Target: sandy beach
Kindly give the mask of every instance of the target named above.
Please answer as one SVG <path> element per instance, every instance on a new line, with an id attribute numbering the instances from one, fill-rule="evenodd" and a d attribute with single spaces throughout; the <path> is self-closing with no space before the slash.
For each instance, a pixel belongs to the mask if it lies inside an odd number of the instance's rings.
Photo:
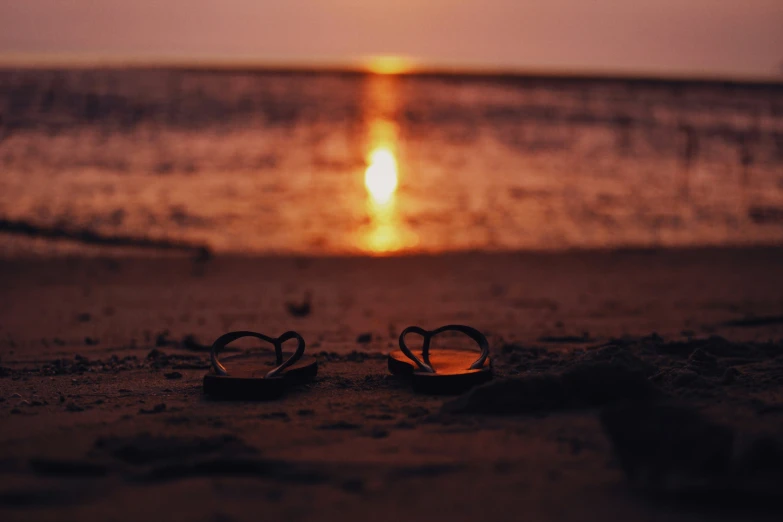
<path id="1" fill-rule="evenodd" d="M 186 1 L 0 0 L 0 522 L 313 521 L 368 522 L 783 521 L 783 61 L 783 2 L 770 0 L 669 2 L 468 0 L 464 2 Z"/>
<path id="2" fill-rule="evenodd" d="M 783 420 L 783 250 L 779 248 L 711 249 L 502 254 L 452 254 L 390 258 L 219 257 L 195 261 L 186 257 L 37 258 L 0 260 L 0 511 L 3 520 L 310 520 L 327 519 L 356 520 L 447 519 L 456 520 L 780 520 Z M 208 347 L 218 335 L 238 328 L 278 335 L 291 328 L 301 333 L 320 364 L 317 380 L 270 402 L 218 402 L 205 399 L 200 385 L 208 366 Z M 479 327 L 491 342 L 495 380 L 462 397 L 417 396 L 406 383 L 387 375 L 386 358 L 401 330 L 412 323 L 431 329 L 452 322 Z M 311 313 L 295 318 L 288 308 L 311 296 Z"/>

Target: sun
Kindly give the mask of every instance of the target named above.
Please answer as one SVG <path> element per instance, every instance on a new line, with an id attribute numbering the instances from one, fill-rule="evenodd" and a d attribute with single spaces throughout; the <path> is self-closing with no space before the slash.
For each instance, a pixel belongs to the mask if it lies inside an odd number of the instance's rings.
<path id="1" fill-rule="evenodd" d="M 368 57 L 364 59 L 364 67 L 370 72 L 376 74 L 391 75 L 408 73 L 412 71 L 416 68 L 414 60 L 408 57 L 392 55 L 381 55 Z"/>

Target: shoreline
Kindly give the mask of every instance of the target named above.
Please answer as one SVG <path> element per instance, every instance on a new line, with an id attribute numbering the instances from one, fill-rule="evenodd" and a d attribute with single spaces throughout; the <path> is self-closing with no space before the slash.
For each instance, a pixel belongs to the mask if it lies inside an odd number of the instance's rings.
<path id="1" fill-rule="evenodd" d="M 672 245 L 637 245 L 602 247 L 574 247 L 542 249 L 519 249 L 499 250 L 475 249 L 435 251 L 417 250 L 376 253 L 370 252 L 320 252 L 304 253 L 280 251 L 258 252 L 230 252 L 216 251 L 204 244 L 160 238 L 152 238 L 129 236 L 107 236 L 96 234 L 97 242 L 70 241 L 71 236 L 63 234 L 50 236 L 19 234 L 12 232 L 11 236 L 18 235 L 30 240 L 39 240 L 48 245 L 57 244 L 75 248 L 66 252 L 35 253 L 27 251 L 0 254 L 0 262 L 19 261 L 82 259 L 115 259 L 122 256 L 133 259 L 190 258 L 194 256 L 205 261 L 209 259 L 231 260 L 258 259 L 299 260 L 408 259 L 445 257 L 452 258 L 479 256 L 555 257 L 564 256 L 639 255 L 652 255 L 666 253 L 681 255 L 700 255 L 744 251 L 750 253 L 774 253 L 783 252 L 783 243 L 742 244 L 738 243 L 722 244 Z M 80 252 L 80 248 L 94 251 L 94 253 Z M 82 230 L 76 230 L 72 237 L 76 237 Z"/>
<path id="2" fill-rule="evenodd" d="M 280 63 L 255 59 L 241 59 L 225 57 L 204 57 L 198 58 L 173 56 L 152 58 L 140 56 L 66 55 L 51 54 L 35 55 L 7 55 L 0 55 L 0 69 L 17 68 L 35 70 L 57 69 L 72 70 L 110 69 L 141 70 L 167 69 L 188 72 L 215 74 L 273 74 L 296 75 L 328 74 L 342 76 L 360 76 L 381 75 L 451 79 L 530 81 L 554 84 L 576 82 L 587 82 L 641 85 L 665 85 L 742 87 L 783 89 L 783 80 L 776 74 L 760 75 L 732 75 L 717 72 L 669 71 L 648 71 L 625 69 L 588 71 L 577 68 L 553 69 L 506 67 L 501 65 L 489 68 L 470 64 L 459 66 L 451 64 L 423 64 L 412 61 L 398 64 L 398 68 L 373 70 L 379 65 L 372 62 L 372 58 L 338 63 L 331 62 L 309 63 L 304 62 Z M 380 60 L 393 58 L 381 56 Z"/>

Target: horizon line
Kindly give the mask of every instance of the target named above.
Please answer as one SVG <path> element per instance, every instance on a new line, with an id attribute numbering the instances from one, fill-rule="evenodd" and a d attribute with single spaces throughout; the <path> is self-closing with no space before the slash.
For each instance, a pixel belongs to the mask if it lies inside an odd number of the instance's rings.
<path id="1" fill-rule="evenodd" d="M 232 57 L 216 55 L 190 56 L 168 55 L 155 56 L 88 53 L 0 53 L 0 68 L 41 69 L 54 68 L 77 69 L 160 69 L 201 70 L 211 72 L 230 72 L 241 71 L 302 73 L 313 72 L 410 76 L 536 77 L 558 79 L 580 79 L 658 81 L 710 83 L 736 83 L 773 85 L 783 85 L 783 74 L 756 75 L 741 73 L 733 74 L 715 71 L 686 71 L 679 69 L 664 71 L 625 68 L 533 67 L 502 65 L 489 65 L 424 62 L 402 56 L 389 55 L 365 56 L 347 60 L 275 60 L 252 57 Z"/>

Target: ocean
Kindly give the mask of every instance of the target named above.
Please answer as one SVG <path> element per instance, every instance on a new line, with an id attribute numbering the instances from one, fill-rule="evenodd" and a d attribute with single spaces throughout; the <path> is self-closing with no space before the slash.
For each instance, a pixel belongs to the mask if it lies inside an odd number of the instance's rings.
<path id="1" fill-rule="evenodd" d="M 67 252 L 101 252 L 104 247 L 35 237 L 42 229 L 80 237 L 122 237 L 203 245 L 220 254 L 382 255 L 426 252 L 552 250 L 783 244 L 783 84 L 513 75 L 445 74 L 380 75 L 353 72 L 175 68 L 99 68 L 95 69 L 1 69 L 0 80 L 0 255 L 46 255 Z"/>

